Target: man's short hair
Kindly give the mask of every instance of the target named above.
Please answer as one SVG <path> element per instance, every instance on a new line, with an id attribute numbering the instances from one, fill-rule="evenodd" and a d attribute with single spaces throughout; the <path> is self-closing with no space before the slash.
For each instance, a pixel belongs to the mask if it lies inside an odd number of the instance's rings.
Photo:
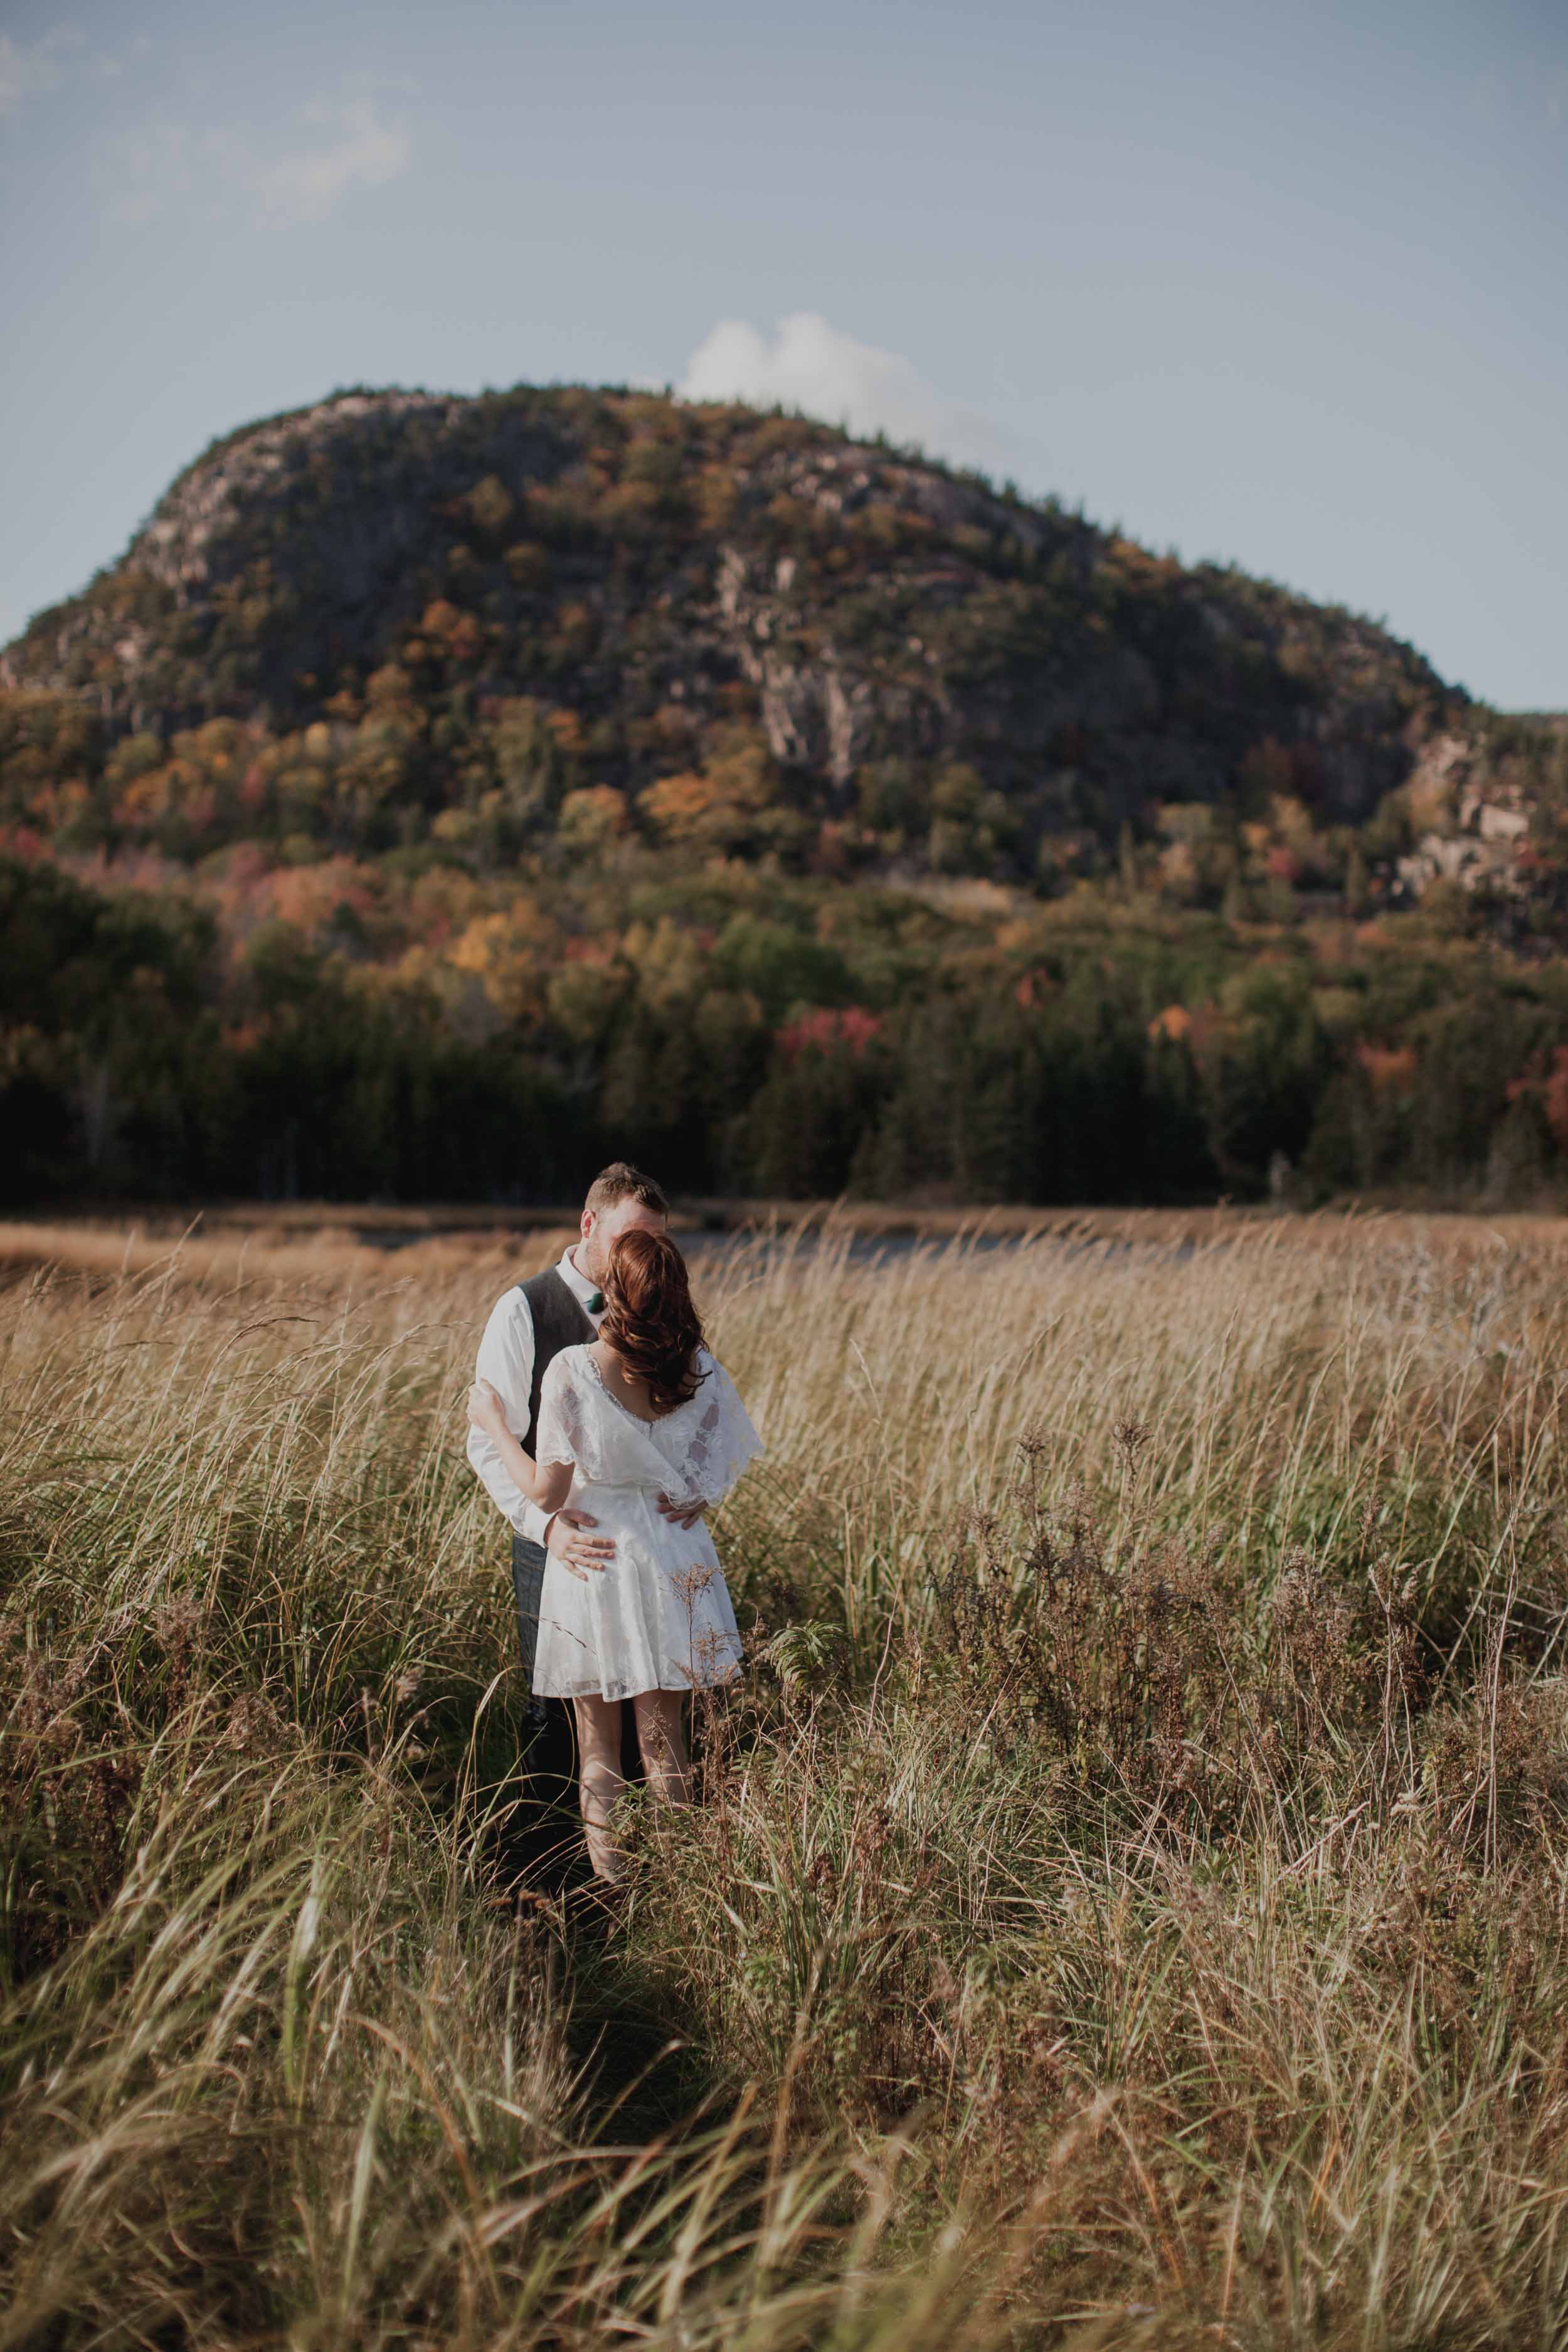
<path id="1" fill-rule="evenodd" d="M 589 1187 L 584 1202 L 586 1210 L 598 1216 L 629 1200 L 665 1217 L 669 1214 L 668 1200 L 657 1181 L 627 1162 L 617 1160 L 600 1171 Z"/>

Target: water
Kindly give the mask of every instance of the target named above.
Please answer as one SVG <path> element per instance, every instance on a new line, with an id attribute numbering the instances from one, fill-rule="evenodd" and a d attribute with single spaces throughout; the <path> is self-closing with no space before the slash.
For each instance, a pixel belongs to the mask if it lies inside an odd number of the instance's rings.
<path id="1" fill-rule="evenodd" d="M 709 1261 L 743 1252 L 766 1264 L 785 1256 L 814 1257 L 825 1248 L 858 1268 L 904 1263 L 920 1253 L 935 1256 L 956 1251 L 980 1257 L 1044 1247 L 1068 1261 L 1090 1255 L 1112 1262 L 1139 1253 L 1154 1253 L 1165 1263 L 1185 1263 L 1199 1246 L 1191 1237 L 1159 1241 L 1046 1232 L 932 1234 L 865 1234 L 812 1227 L 805 1230 L 699 1229 L 677 1233 L 683 1252 L 690 1261 Z M 417 1230 L 367 1226 L 350 1228 L 353 1241 L 389 1255 L 414 1244 L 452 1234 L 471 1234 L 473 1228 L 436 1224 Z"/>

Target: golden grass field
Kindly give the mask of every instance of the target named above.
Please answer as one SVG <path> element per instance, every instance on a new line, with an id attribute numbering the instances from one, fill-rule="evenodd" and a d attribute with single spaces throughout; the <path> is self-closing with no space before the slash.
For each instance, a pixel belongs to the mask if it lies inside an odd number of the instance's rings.
<path id="1" fill-rule="evenodd" d="M 938 1236 L 875 1264 L 837 1234 L 738 1241 L 697 1257 L 700 1303 L 769 1446 L 715 1528 L 750 1656 L 745 1677 L 694 1726 L 702 1804 L 684 1812 L 626 1799 L 633 1874 L 618 1916 L 537 1871 L 517 1828 L 519 1690 L 503 1529 L 462 1458 L 462 1405 L 479 1324 L 500 1286 L 555 1255 L 561 1235 L 466 1229 L 378 1252 L 330 1219 L 175 1235 L 72 1226 L 0 1228 L 4 2113 L 0 2116 L 0 2347 L 547 2347 L 934 2352 L 951 2347 L 1506 2347 L 1568 2345 L 1568 1477 L 1563 1456 L 1568 1224 L 1520 1220 L 1127 1215 L 990 1250 Z"/>

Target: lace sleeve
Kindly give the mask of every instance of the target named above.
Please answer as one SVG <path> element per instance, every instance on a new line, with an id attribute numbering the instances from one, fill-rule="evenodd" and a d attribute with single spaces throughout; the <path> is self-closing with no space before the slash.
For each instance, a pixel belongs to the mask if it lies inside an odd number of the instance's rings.
<path id="1" fill-rule="evenodd" d="M 695 1431 L 688 1444 L 684 1467 L 688 1492 L 715 1505 L 731 1489 L 750 1462 L 764 1449 L 729 1374 L 710 1358 L 710 1374 L 698 1393 L 702 1400 Z"/>
<path id="2" fill-rule="evenodd" d="M 582 1397 L 571 1366 L 563 1355 L 554 1358 L 543 1374 L 536 1433 L 535 1458 L 537 1464 L 582 1464 L 584 1447 L 584 1410 Z"/>

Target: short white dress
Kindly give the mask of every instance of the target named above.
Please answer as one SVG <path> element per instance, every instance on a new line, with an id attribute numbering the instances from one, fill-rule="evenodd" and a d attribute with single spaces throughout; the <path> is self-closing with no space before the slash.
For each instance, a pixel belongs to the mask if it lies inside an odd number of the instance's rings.
<path id="1" fill-rule="evenodd" d="M 575 1470 L 568 1504 L 591 1514 L 617 1547 L 607 1567 L 578 1578 L 550 1554 L 543 1576 L 532 1687 L 536 1695 L 622 1699 L 653 1688 L 688 1690 L 727 1681 L 738 1671 L 742 1653 L 732 1606 L 709 1528 L 701 1520 L 684 1529 L 658 1510 L 659 1496 L 718 1504 L 763 1446 L 727 1372 L 702 1349 L 696 1367 L 703 1376 L 692 1399 L 660 1418 L 647 1421 L 607 1392 L 588 1345 L 563 1349 L 548 1365 L 542 1385 L 534 1455 L 539 1465 L 570 1463 Z"/>

